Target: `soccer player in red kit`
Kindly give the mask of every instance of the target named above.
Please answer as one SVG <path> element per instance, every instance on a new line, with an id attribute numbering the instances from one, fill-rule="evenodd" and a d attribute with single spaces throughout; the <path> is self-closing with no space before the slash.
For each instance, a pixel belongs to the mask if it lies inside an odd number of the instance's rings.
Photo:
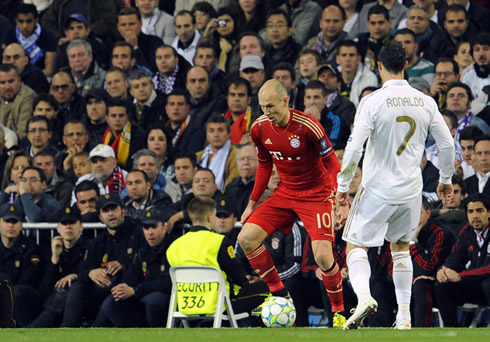
<path id="1" fill-rule="evenodd" d="M 319 122 L 311 116 L 289 108 L 289 100 L 286 90 L 278 80 L 269 80 L 259 90 L 259 102 L 264 114 L 256 120 L 251 129 L 251 138 L 257 147 L 259 163 L 254 187 L 249 203 L 240 220 L 244 225 L 238 237 L 239 242 L 254 270 L 268 285 L 272 295 L 285 297 L 289 295 L 280 278 L 270 255 L 262 243 L 268 235 L 277 230 L 287 234 L 298 217 L 302 220 L 312 241 L 312 248 L 315 259 L 322 271 L 322 277 L 330 299 L 334 316 L 334 326 L 342 327 L 346 319 L 339 313 L 344 311 L 341 273 L 333 257 L 332 242 L 334 237 L 332 216 L 337 174 L 340 170 L 340 166 L 328 137 Z M 271 174 L 274 162 L 281 178 L 277 188 L 267 200 L 257 207 L 257 203 L 264 192 Z M 251 314 L 260 314 L 260 307 Z"/>

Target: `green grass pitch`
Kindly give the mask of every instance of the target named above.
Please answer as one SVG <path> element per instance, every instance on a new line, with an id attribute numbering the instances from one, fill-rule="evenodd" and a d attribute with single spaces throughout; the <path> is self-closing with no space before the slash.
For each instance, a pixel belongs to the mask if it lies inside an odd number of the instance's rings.
<path id="1" fill-rule="evenodd" d="M 162 342 L 180 341 L 187 342 L 195 341 L 230 342 L 304 341 L 311 342 L 317 341 L 326 342 L 347 342 L 351 341 L 366 342 L 398 341 L 421 342 L 435 342 L 439 341 L 450 342 L 477 342 L 490 340 L 490 329 L 442 329 L 438 328 L 426 329 L 413 329 L 409 331 L 395 331 L 391 329 L 363 329 L 352 331 L 348 331 L 320 328 L 304 328 L 270 329 L 261 328 L 247 329 L 201 329 L 195 328 L 193 329 L 11 329 L 0 329 L 0 342 L 7 342 L 89 342 L 119 342 L 134 341 L 151 342 L 155 341 Z"/>

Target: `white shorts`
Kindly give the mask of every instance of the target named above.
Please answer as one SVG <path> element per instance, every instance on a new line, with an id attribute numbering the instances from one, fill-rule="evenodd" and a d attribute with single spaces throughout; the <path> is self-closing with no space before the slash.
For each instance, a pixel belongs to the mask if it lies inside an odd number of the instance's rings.
<path id="1" fill-rule="evenodd" d="M 408 242 L 412 239 L 416 232 L 420 219 L 422 196 L 417 197 L 410 202 L 402 204 L 387 204 L 377 197 L 367 191 L 360 185 L 354 200 L 344 229 L 343 240 L 356 245 L 364 247 L 373 247 L 382 246 L 385 239 L 393 243 L 401 241 Z"/>

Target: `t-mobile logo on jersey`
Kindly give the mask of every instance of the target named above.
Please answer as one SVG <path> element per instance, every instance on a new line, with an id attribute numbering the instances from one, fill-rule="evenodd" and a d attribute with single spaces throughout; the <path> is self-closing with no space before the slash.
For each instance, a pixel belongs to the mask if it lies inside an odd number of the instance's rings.
<path id="1" fill-rule="evenodd" d="M 301 160 L 301 158 L 300 156 L 292 157 L 284 157 L 281 152 L 277 151 L 269 151 L 273 158 L 277 160 Z"/>

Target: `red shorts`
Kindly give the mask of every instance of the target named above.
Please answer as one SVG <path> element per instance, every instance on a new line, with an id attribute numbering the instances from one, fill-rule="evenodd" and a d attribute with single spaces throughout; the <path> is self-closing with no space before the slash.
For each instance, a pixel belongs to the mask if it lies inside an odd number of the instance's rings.
<path id="1" fill-rule="evenodd" d="M 309 199 L 301 198 L 293 199 L 284 197 L 274 192 L 271 196 L 264 201 L 260 206 L 256 208 L 246 223 L 252 223 L 257 225 L 266 231 L 268 235 L 272 234 L 274 231 L 278 230 L 285 234 L 290 232 L 295 221 L 299 217 L 303 222 L 306 230 L 312 241 L 317 240 L 327 240 L 332 242 L 334 238 L 332 217 L 333 213 L 333 196 L 321 198 Z"/>

